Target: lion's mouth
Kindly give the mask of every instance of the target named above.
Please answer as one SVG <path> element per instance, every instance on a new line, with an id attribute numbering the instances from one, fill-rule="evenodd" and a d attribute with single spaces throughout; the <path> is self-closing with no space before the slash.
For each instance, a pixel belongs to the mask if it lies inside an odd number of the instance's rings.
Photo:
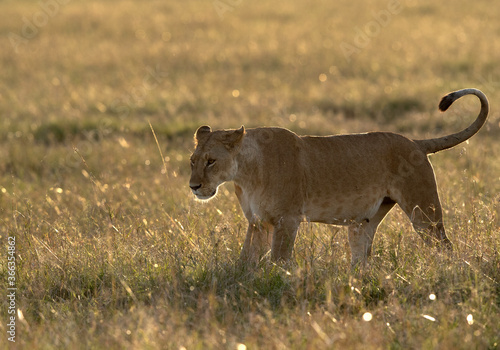
<path id="1" fill-rule="evenodd" d="M 202 201 L 206 201 L 211 199 L 212 198 L 217 194 L 217 190 L 214 190 L 211 194 L 207 195 L 200 194 L 198 193 L 194 193 L 197 199 Z"/>

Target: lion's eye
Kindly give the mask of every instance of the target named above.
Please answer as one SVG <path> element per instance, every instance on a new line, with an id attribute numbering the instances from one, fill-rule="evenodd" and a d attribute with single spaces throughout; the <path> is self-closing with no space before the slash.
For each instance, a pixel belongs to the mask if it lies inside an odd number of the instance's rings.
<path id="1" fill-rule="evenodd" d="M 214 159 L 208 159 L 207 162 L 207 167 L 209 167 L 213 165 L 214 165 L 215 161 Z"/>

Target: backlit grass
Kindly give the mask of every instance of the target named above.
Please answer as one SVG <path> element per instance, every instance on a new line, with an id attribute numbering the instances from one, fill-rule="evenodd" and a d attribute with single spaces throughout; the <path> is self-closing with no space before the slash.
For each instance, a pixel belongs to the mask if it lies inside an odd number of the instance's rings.
<path id="1" fill-rule="evenodd" d="M 500 93 L 500 22 L 498 5 L 483 1 L 442 4 L 431 1 L 400 1 L 398 11 L 381 17 L 395 3 L 387 1 L 285 2 L 241 1 L 220 17 L 212 1 L 94 1 L 61 3 L 31 37 L 14 48 L 11 32 L 22 38 L 25 21 L 41 23 L 40 2 L 23 0 L 0 2 L 0 232 L 3 252 L 0 258 L 0 282 L 4 297 L 0 298 L 0 345 L 13 346 L 7 339 L 7 236 L 16 236 L 17 264 L 17 296 L 16 345 L 20 348 L 202 349 L 209 348 L 289 348 L 496 349 L 500 343 L 500 185 L 500 118 L 496 108 Z M 230 184 L 224 185 L 217 198 L 207 203 L 195 202 L 187 186 L 193 133 L 198 125 L 209 124 L 214 128 L 282 126 L 301 134 L 326 134 L 388 130 L 416 138 L 435 137 L 455 132 L 470 124 L 478 112 L 478 101 L 470 96 L 459 101 L 445 114 L 436 112 L 440 97 L 451 90 L 474 86 L 486 92 L 492 108 L 487 125 L 468 142 L 432 157 L 444 210 L 447 233 L 454 245 L 454 252 L 446 255 L 424 245 L 402 212 L 394 209 L 378 230 L 370 264 L 363 271 L 352 270 L 345 228 L 303 223 L 296 243 L 294 263 L 277 266 L 264 259 L 255 271 L 243 269 L 236 264 L 247 226 Z M 355 53 L 347 57 L 342 43 L 356 47 Z M 163 160 L 149 125 L 157 134 Z"/>

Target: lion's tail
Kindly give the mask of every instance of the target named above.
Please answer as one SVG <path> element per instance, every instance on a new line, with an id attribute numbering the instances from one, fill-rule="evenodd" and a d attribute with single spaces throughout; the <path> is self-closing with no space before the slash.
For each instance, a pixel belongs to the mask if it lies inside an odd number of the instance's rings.
<path id="1" fill-rule="evenodd" d="M 415 140 L 426 154 L 430 154 L 453 147 L 465 141 L 477 133 L 484 124 L 487 118 L 489 110 L 489 104 L 487 98 L 484 93 L 477 89 L 470 88 L 468 89 L 464 89 L 452 92 L 442 98 L 439 105 L 439 109 L 444 112 L 450 107 L 453 102 L 463 96 L 470 94 L 477 96 L 481 103 L 481 108 L 479 114 L 474 122 L 467 128 L 457 133 L 438 138 L 423 140 Z"/>

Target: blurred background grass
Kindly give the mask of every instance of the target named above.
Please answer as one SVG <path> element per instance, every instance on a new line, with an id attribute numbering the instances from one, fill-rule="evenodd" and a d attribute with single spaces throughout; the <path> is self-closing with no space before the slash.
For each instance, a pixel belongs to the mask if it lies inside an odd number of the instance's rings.
<path id="1" fill-rule="evenodd" d="M 488 1 L 441 3 L 430 1 L 290 1 L 276 4 L 263 1 L 99 1 L 73 2 L 6 0 L 0 3 L 0 192 L 1 237 L 5 245 L 7 235 L 17 235 L 19 306 L 25 317 L 17 325 L 20 346 L 47 348 L 173 348 L 236 347 L 237 343 L 263 348 L 336 346 L 386 348 L 497 348 L 500 299 L 499 143 L 500 117 L 495 104 L 500 94 L 500 12 L 497 4 Z M 251 275 L 233 268 L 247 226 L 229 184 L 216 199 L 205 206 L 193 201 L 187 186 L 193 132 L 199 125 L 208 124 L 215 128 L 282 126 L 301 134 L 328 134 L 382 130 L 400 132 L 412 138 L 436 137 L 455 132 L 470 124 L 478 112 L 478 101 L 466 97 L 443 115 L 436 111 L 440 97 L 451 90 L 474 86 L 486 92 L 492 106 L 488 122 L 476 137 L 454 149 L 433 157 L 449 235 L 457 249 L 452 257 L 441 256 L 421 243 L 400 211 L 394 211 L 379 230 L 371 270 L 364 275 L 350 270 L 344 230 L 315 224 L 304 225 L 296 246 L 297 266 L 284 270 L 265 263 Z M 164 157 L 162 161 L 149 124 L 155 131 Z M 7 279 L 5 259 L 0 259 L 2 281 Z M 373 322 L 364 322 L 360 316 L 365 312 L 373 313 Z M 0 314 L 5 319 L 7 301 L 4 297 Z M 476 323 L 466 323 L 467 314 L 473 314 Z M 432 292 L 439 296 L 434 303 L 427 298 Z M 433 313 L 437 323 L 421 317 Z"/>

